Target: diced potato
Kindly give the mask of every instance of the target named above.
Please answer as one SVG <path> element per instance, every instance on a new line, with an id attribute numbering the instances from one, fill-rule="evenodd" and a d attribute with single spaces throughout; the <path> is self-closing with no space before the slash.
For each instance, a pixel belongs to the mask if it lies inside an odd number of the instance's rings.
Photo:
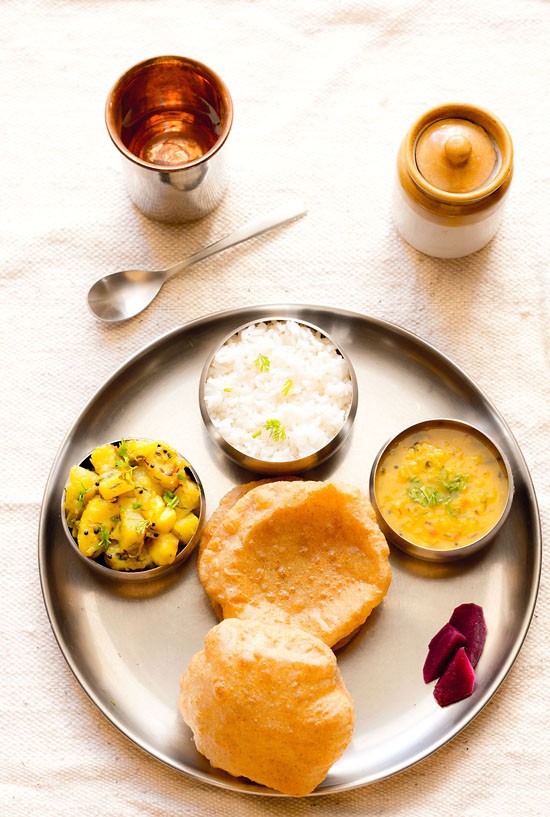
<path id="1" fill-rule="evenodd" d="M 158 445 L 158 441 L 153 441 L 141 439 L 129 440 L 127 443 L 127 449 L 130 460 L 137 461 L 151 457 Z"/>
<path id="2" fill-rule="evenodd" d="M 150 521 L 152 531 L 159 533 L 167 533 L 171 530 L 176 520 L 176 511 L 166 506 L 163 500 L 160 496 L 156 495 L 150 498 L 146 511 L 146 518 Z"/>
<path id="3" fill-rule="evenodd" d="M 93 558 L 103 551 L 110 540 L 111 533 L 116 523 L 115 519 L 117 511 L 113 504 L 96 495 L 88 503 L 83 511 L 78 530 L 78 545 L 80 550 L 85 556 Z"/>
<path id="4" fill-rule="evenodd" d="M 105 444 L 105 445 L 97 447 L 91 453 L 90 457 L 94 470 L 100 475 L 115 468 L 117 456 L 117 447 L 111 444 Z"/>
<path id="5" fill-rule="evenodd" d="M 149 540 L 147 547 L 150 556 L 153 562 L 157 565 L 163 565 L 172 564 L 176 557 L 179 545 L 178 537 L 172 533 L 168 532 L 160 534 L 158 537 Z"/>
<path id="6" fill-rule="evenodd" d="M 123 494 L 128 493 L 134 489 L 134 484 L 130 477 L 130 472 L 124 472 L 118 469 L 115 469 L 106 471 L 101 475 L 99 487 L 99 492 L 105 500 L 112 500 Z"/>
<path id="7" fill-rule="evenodd" d="M 178 475 L 184 466 L 181 459 L 175 450 L 158 442 L 153 452 L 145 457 L 144 461 L 150 473 L 165 489 L 174 490 L 178 487 L 179 483 Z"/>
<path id="8" fill-rule="evenodd" d="M 133 509 L 131 503 L 126 506 L 121 506 L 120 511 L 120 521 L 115 531 L 113 531 L 113 538 L 116 538 L 119 550 L 133 556 L 137 555 L 142 549 L 145 537 L 147 526 L 146 520 L 137 509 Z"/>
<path id="9" fill-rule="evenodd" d="M 113 570 L 126 571 L 143 570 L 153 565 L 153 561 L 146 547 L 138 554 L 134 556 L 130 556 L 126 553 L 118 549 L 115 544 L 107 549 L 105 556 L 106 564 L 110 566 Z"/>
<path id="10" fill-rule="evenodd" d="M 188 512 L 197 509 L 200 503 L 200 489 L 196 482 L 189 480 L 187 482 L 181 485 L 174 491 L 179 500 L 179 506 L 183 511 Z"/>
<path id="11" fill-rule="evenodd" d="M 95 472 L 78 465 L 71 467 L 69 479 L 65 494 L 64 508 L 68 525 L 72 530 L 83 509 L 92 497 L 96 495 L 97 491 L 96 480 L 97 482 L 97 476 Z"/>
<path id="12" fill-rule="evenodd" d="M 189 542 L 197 530 L 199 522 L 198 518 L 194 513 L 189 513 L 177 519 L 171 531 L 184 543 Z"/>
<path id="13" fill-rule="evenodd" d="M 146 467 L 138 465 L 132 470 L 132 479 L 136 488 L 136 492 L 138 495 L 148 493 L 152 495 L 156 494 L 161 496 L 164 492 L 164 489 L 158 482 L 150 476 Z M 143 501 L 145 502 L 148 498 L 143 495 Z"/>

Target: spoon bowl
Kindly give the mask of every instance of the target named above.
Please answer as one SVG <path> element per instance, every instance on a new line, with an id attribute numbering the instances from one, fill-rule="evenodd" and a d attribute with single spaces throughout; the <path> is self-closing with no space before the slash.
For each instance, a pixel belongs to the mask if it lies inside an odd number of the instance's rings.
<path id="1" fill-rule="evenodd" d="M 268 231 L 273 228 L 294 220 L 304 215 L 307 211 L 302 202 L 293 201 L 285 204 L 265 215 L 249 222 L 235 231 L 202 249 L 183 260 L 163 270 L 131 270 L 116 272 L 103 277 L 94 283 L 88 293 L 87 302 L 91 313 L 100 320 L 110 323 L 120 322 L 132 318 L 147 308 L 157 295 L 166 281 L 198 261 L 215 254 Z"/>
<path id="2" fill-rule="evenodd" d="M 166 270 L 127 270 L 108 275 L 100 279 L 93 285 L 88 294 L 88 304 L 90 309 L 95 316 L 104 321 L 113 322 L 123 321 L 143 311 L 155 298 L 164 284 L 168 277 Z"/>

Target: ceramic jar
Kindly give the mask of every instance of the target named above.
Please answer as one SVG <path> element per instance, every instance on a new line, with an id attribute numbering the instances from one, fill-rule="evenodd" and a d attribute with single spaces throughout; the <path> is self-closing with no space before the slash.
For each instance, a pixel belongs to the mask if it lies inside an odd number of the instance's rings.
<path id="1" fill-rule="evenodd" d="M 394 218 L 398 231 L 408 243 L 421 252 L 439 258 L 456 258 L 466 256 L 484 247 L 496 233 L 513 174 L 513 147 L 511 138 L 505 126 L 497 117 L 485 110 L 471 105 L 458 103 L 438 106 L 423 114 L 410 128 L 399 149 L 397 167 L 397 181 L 394 199 Z"/>

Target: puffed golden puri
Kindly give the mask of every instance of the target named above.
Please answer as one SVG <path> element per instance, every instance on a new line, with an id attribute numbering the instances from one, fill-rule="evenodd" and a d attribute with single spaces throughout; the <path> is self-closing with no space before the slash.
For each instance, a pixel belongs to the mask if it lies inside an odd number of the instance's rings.
<path id="1" fill-rule="evenodd" d="M 252 620 L 226 619 L 207 633 L 204 649 L 194 655 L 181 678 L 179 702 L 180 713 L 193 732 L 196 747 L 212 764 L 236 777 L 242 777 L 288 795 L 298 797 L 308 795 L 323 781 L 332 765 L 344 752 L 352 737 L 354 717 L 353 701 L 344 684 L 333 652 L 320 639 L 295 627 Z"/>
<path id="2" fill-rule="evenodd" d="M 235 489 L 222 500 L 219 511 L 214 513 L 201 543 L 198 561 L 199 577 L 219 618 L 255 618 L 298 626 L 317 636 L 328 645 L 337 649 L 349 640 L 387 593 L 391 579 L 388 545 L 378 526 L 368 497 L 357 488 L 340 482 L 302 481 L 280 481 L 260 484 L 247 490 L 241 495 Z"/>

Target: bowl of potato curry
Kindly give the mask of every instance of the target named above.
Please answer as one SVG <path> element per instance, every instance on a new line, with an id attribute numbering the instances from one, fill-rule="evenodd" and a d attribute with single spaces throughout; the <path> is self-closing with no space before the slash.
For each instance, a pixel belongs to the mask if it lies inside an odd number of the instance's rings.
<path id="1" fill-rule="evenodd" d="M 69 542 L 73 549 L 92 569 L 110 577 L 126 580 L 143 580 L 163 575 L 186 560 L 199 540 L 205 517 L 204 491 L 200 479 L 191 464 L 172 447 L 162 441 L 145 439 L 123 439 L 96 446 L 79 464 L 71 466 L 62 501 L 62 518 Z"/>

